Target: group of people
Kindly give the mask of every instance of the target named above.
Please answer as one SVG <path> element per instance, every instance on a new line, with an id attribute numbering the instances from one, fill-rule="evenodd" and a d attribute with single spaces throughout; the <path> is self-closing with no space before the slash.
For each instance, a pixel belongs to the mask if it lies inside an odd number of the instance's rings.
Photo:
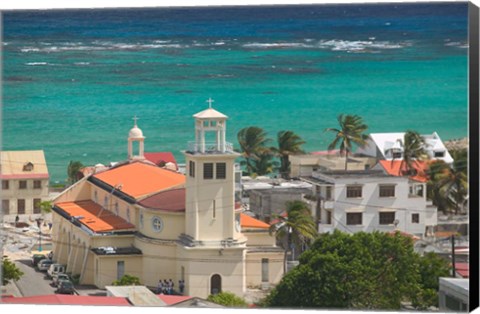
<path id="1" fill-rule="evenodd" d="M 165 278 L 162 282 L 161 278 L 158 283 L 157 290 L 157 294 L 163 293 L 164 294 L 170 295 L 174 294 L 174 283 L 172 279 L 166 280 Z M 185 284 L 184 280 L 179 280 L 179 293 L 183 295 Z"/>

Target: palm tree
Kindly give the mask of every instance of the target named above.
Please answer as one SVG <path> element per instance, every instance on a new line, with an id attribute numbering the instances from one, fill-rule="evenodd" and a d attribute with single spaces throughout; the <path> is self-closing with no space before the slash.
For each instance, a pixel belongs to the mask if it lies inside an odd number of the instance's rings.
<path id="1" fill-rule="evenodd" d="M 261 156 L 265 154 L 271 150 L 266 146 L 271 140 L 267 137 L 267 133 L 262 129 L 258 127 L 252 126 L 241 129 L 238 133 L 237 137 L 241 150 L 241 154 L 245 160 L 241 163 L 246 166 L 246 171 L 248 175 L 250 175 L 258 172 L 256 166 L 256 162 L 261 160 Z"/>
<path id="2" fill-rule="evenodd" d="M 364 124 L 362 118 L 357 115 L 346 115 L 340 114 L 337 118 L 340 128 L 328 128 L 323 132 L 330 131 L 336 134 L 335 138 L 332 143 L 328 146 L 328 150 L 334 150 L 340 142 L 340 153 L 342 157 L 345 152 L 345 171 L 347 170 L 348 156 L 352 149 L 353 144 L 361 146 L 365 145 L 368 137 L 364 132 L 367 130 L 368 126 Z"/>
<path id="3" fill-rule="evenodd" d="M 274 172 L 274 168 L 278 168 L 278 162 L 274 160 L 273 161 L 274 154 L 270 151 L 266 151 L 264 152 L 258 156 L 259 158 L 258 160 L 254 161 L 255 168 L 254 175 L 265 175 Z"/>
<path id="4" fill-rule="evenodd" d="M 399 169 L 399 175 L 410 174 L 415 169 L 414 164 L 417 160 L 422 160 L 429 159 L 425 149 L 426 145 L 427 145 L 424 139 L 417 131 L 407 130 L 404 135 L 403 140 L 397 140 L 402 148 L 403 152 L 403 157 Z M 393 155 L 392 162 L 393 163 L 397 156 Z"/>
<path id="5" fill-rule="evenodd" d="M 317 236 L 317 232 L 315 224 L 310 212 L 309 205 L 303 201 L 299 200 L 295 200 L 286 202 L 286 216 L 279 215 L 277 216 L 278 222 L 271 225 L 269 230 L 270 234 L 276 233 L 277 239 L 282 240 L 282 245 L 285 251 L 284 256 L 284 274 L 288 270 L 286 265 L 288 252 L 292 250 L 293 247 L 303 247 L 311 242 Z"/>
<path id="6" fill-rule="evenodd" d="M 447 197 L 449 207 L 454 209 L 455 213 L 457 215 L 461 205 L 463 205 L 467 197 L 468 193 L 467 161 L 467 154 L 466 150 L 457 150 L 451 152 L 452 157 L 454 160 L 453 164 L 449 167 L 445 168 L 445 170 L 437 175 L 438 181 L 438 185 L 444 192 Z"/>
<path id="7" fill-rule="evenodd" d="M 432 200 L 433 204 L 441 211 L 445 213 L 447 212 L 449 206 L 448 201 L 448 196 L 444 192 L 440 183 L 440 179 L 444 173 L 448 172 L 449 165 L 442 160 L 435 160 L 429 164 L 429 167 L 426 173 L 429 179 L 427 183 L 427 197 Z"/>
<path id="8" fill-rule="evenodd" d="M 291 131 L 280 131 L 277 135 L 278 148 L 272 147 L 272 151 L 280 158 L 280 166 L 279 171 L 282 178 L 288 178 L 290 169 L 289 155 L 305 153 L 300 147 L 305 143 L 300 136 Z"/>
<path id="9" fill-rule="evenodd" d="M 83 166 L 83 164 L 79 161 L 70 161 L 70 162 L 67 169 L 68 180 L 69 184 L 72 184 L 79 180 L 77 175 L 79 171 Z"/>

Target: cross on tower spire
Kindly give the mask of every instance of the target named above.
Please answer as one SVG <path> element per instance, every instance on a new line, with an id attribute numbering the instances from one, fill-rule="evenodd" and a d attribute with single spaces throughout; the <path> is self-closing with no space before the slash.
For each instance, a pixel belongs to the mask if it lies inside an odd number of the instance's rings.
<path id="1" fill-rule="evenodd" d="M 133 118 L 134 121 L 134 125 L 137 126 L 137 120 L 140 118 L 137 118 L 136 114 Z"/>
<path id="2" fill-rule="evenodd" d="M 215 101 L 210 97 L 206 102 L 210 103 L 209 104 L 209 108 L 211 109 L 212 107 L 212 103 Z"/>

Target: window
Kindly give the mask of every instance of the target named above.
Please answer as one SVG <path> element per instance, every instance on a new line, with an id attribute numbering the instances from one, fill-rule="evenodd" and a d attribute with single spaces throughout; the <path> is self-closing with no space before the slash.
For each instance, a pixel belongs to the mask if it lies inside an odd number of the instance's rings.
<path id="1" fill-rule="evenodd" d="M 347 186 L 347 198 L 361 198 L 362 196 L 362 186 L 358 186 L 358 185 L 356 186 Z"/>
<path id="2" fill-rule="evenodd" d="M 203 172 L 204 170 L 204 179 L 213 179 L 213 163 L 204 163 Z"/>
<path id="3" fill-rule="evenodd" d="M 327 210 L 326 212 L 326 214 L 327 212 L 326 223 L 330 225 L 331 223 L 332 225 L 332 215 L 331 211 Z"/>
<path id="4" fill-rule="evenodd" d="M 156 217 L 156 216 L 152 218 L 152 227 L 155 232 L 161 232 L 164 226 L 163 220 L 159 217 Z"/>
<path id="5" fill-rule="evenodd" d="M 125 262 L 123 261 L 117 261 L 117 280 L 119 280 L 124 276 L 125 268 Z"/>
<path id="6" fill-rule="evenodd" d="M 118 217 L 119 215 L 119 205 L 117 201 L 115 204 L 115 213 Z"/>
<path id="7" fill-rule="evenodd" d="M 204 127 L 208 127 L 209 125 L 209 121 L 207 120 L 205 121 L 203 121 L 203 125 Z"/>
<path id="8" fill-rule="evenodd" d="M 331 186 L 327 186 L 326 189 L 326 200 L 332 200 L 332 188 Z"/>
<path id="9" fill-rule="evenodd" d="M 419 215 L 418 213 L 414 213 L 413 215 L 412 213 L 412 223 L 417 223 L 418 225 L 419 221 Z"/>
<path id="10" fill-rule="evenodd" d="M 262 282 L 269 282 L 269 259 L 267 258 L 262 258 L 261 262 L 262 268 L 261 273 L 262 271 Z"/>
<path id="11" fill-rule="evenodd" d="M 33 181 L 34 189 L 39 189 L 43 188 L 41 186 L 41 181 L 39 180 L 35 180 Z"/>
<path id="12" fill-rule="evenodd" d="M 434 152 L 434 157 L 436 158 L 440 158 L 444 157 L 445 153 L 444 151 L 436 151 L 438 152 Z"/>
<path id="13" fill-rule="evenodd" d="M 394 223 L 395 217 L 395 212 L 380 212 L 379 215 L 379 224 L 382 225 L 390 225 Z"/>
<path id="14" fill-rule="evenodd" d="M 191 161 L 189 161 L 189 176 L 191 177 L 195 177 L 195 162 Z"/>
<path id="15" fill-rule="evenodd" d="M 9 206 L 10 208 L 9 200 L 2 200 L 2 211 L 1 211 L 4 215 L 8 215 L 9 213 Z"/>
<path id="16" fill-rule="evenodd" d="M 104 198 L 104 206 L 103 204 L 104 209 L 108 209 L 108 198 L 106 195 Z"/>
<path id="17" fill-rule="evenodd" d="M 94 196 L 94 202 L 98 204 L 98 193 L 95 189 Z"/>
<path id="18" fill-rule="evenodd" d="M 216 163 L 216 179 L 226 179 L 226 163 Z"/>
<path id="19" fill-rule="evenodd" d="M 380 185 L 379 188 L 379 197 L 395 197 L 395 185 Z"/>
<path id="20" fill-rule="evenodd" d="M 41 206 L 40 208 L 41 199 L 33 199 L 33 213 L 36 214 L 37 214 L 41 213 Z"/>
<path id="21" fill-rule="evenodd" d="M 25 214 L 25 200 L 23 199 L 18 199 L 17 202 L 17 213 L 20 214 Z"/>
<path id="22" fill-rule="evenodd" d="M 20 181 L 19 182 L 19 189 L 26 189 L 27 187 L 27 182 L 26 180 L 22 180 Z"/>
<path id="23" fill-rule="evenodd" d="M 412 184 L 414 185 L 410 185 L 409 190 L 409 196 L 412 197 L 423 197 L 424 192 L 424 186 L 421 184 Z"/>
<path id="24" fill-rule="evenodd" d="M 394 152 L 393 151 L 392 156 L 394 159 L 398 158 L 402 158 L 402 153 L 400 152 Z"/>
<path id="25" fill-rule="evenodd" d="M 2 180 L 2 190 L 6 190 L 9 189 L 9 181 L 7 180 Z"/>
<path id="26" fill-rule="evenodd" d="M 362 213 L 347 213 L 347 225 L 362 225 Z"/>

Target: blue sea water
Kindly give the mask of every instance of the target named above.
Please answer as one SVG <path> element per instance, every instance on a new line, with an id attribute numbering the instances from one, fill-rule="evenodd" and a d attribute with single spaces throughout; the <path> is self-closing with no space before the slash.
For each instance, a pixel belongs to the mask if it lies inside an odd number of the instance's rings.
<path id="1" fill-rule="evenodd" d="M 146 151 L 172 151 L 179 162 L 183 162 L 181 151 L 194 139 L 193 114 L 207 108 L 206 100 L 212 96 L 214 108 L 229 116 L 227 139 L 237 147 L 236 134 L 242 128 L 253 125 L 264 128 L 273 139 L 279 130 L 293 130 L 307 142 L 304 147 L 308 151 L 324 150 L 333 137 L 323 129 L 337 126 L 336 117 L 342 113 L 360 115 L 369 126 L 369 132 L 399 132 L 411 129 L 424 133 L 438 132 L 443 139 L 467 137 L 468 99 L 468 81 L 467 2 L 445 3 L 306 5 L 284 6 L 66 10 L 3 12 L 3 61 L 2 150 L 44 149 L 52 181 L 65 181 L 68 161 L 79 160 L 85 164 L 107 163 L 126 159 L 128 132 L 133 125 L 132 117 L 137 114 L 139 127 L 144 131 Z"/>

